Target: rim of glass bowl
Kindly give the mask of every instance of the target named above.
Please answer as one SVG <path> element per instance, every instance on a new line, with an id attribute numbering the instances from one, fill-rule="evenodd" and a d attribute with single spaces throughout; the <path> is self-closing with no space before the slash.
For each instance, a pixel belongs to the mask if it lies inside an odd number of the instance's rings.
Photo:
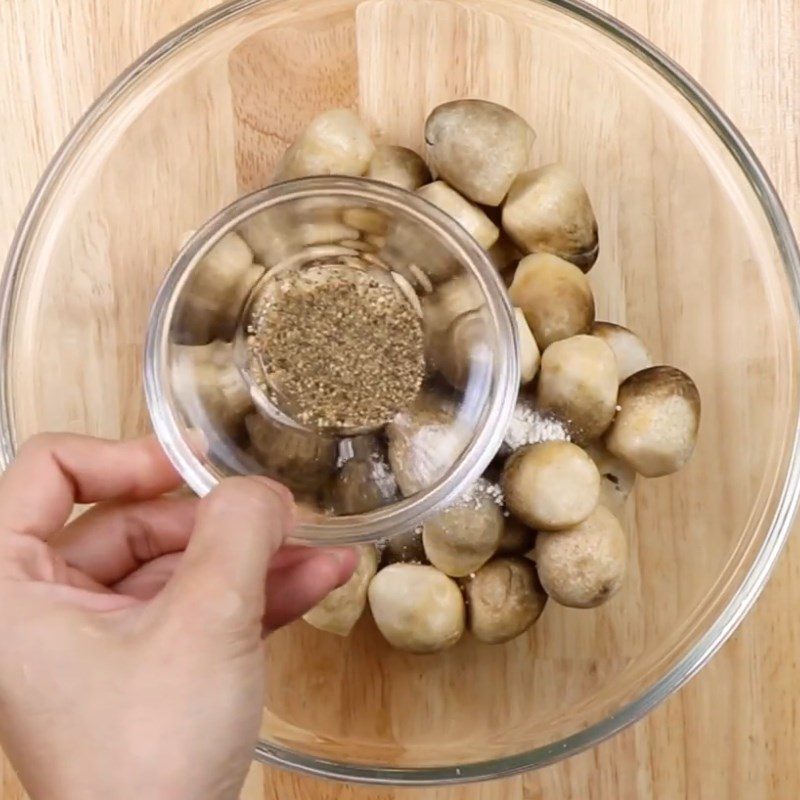
<path id="1" fill-rule="evenodd" d="M 423 198 L 400 188 L 364 178 L 323 176 L 278 183 L 235 200 L 202 225 L 176 256 L 159 290 L 150 317 L 145 348 L 145 393 L 154 429 L 169 458 L 192 489 L 202 497 L 219 482 L 189 446 L 169 385 L 169 334 L 177 302 L 195 267 L 219 239 L 252 215 L 284 203 L 327 196 L 354 203 L 367 202 L 390 212 L 396 211 L 413 218 L 414 223 L 426 228 L 467 268 L 480 287 L 498 344 L 493 349 L 492 376 L 476 399 L 481 410 L 470 432 L 470 440 L 455 464 L 429 489 L 373 512 L 347 517 L 330 517 L 322 524 L 300 522 L 292 538 L 309 544 L 330 545 L 368 542 L 415 528 L 432 512 L 452 501 L 484 472 L 499 448 L 515 404 L 519 382 L 516 327 L 511 306 L 498 274 L 485 252 L 469 234 L 449 216 Z"/>
<path id="2" fill-rule="evenodd" d="M 798 459 L 798 432 L 795 426 L 787 472 L 774 517 L 764 542 L 742 582 L 716 620 L 670 670 L 635 699 L 601 721 L 549 745 L 506 757 L 459 766 L 398 769 L 345 764 L 302 754 L 261 741 L 254 754 L 262 762 L 322 777 L 375 784 L 436 785 L 505 777 L 552 763 L 598 744 L 638 720 L 690 679 L 724 643 L 753 605 L 764 586 L 791 529 L 800 487 L 800 465 Z M 18 226 L 0 286 L 0 357 L 5 368 L 0 386 L 0 458 L 5 468 L 16 452 L 14 422 L 9 402 L 9 347 L 13 305 L 21 266 L 38 219 L 60 179 L 80 150 L 82 139 L 117 100 L 165 59 L 195 40 L 203 32 L 260 4 L 269 5 L 276 0 L 233 0 L 197 17 L 165 37 L 118 76 L 80 120 L 59 149 L 40 180 Z M 775 190 L 755 154 L 734 125 L 693 78 L 653 44 L 606 13 L 577 0 L 519 0 L 535 5 L 550 7 L 595 29 L 635 56 L 678 91 L 720 139 L 749 182 L 772 229 L 790 287 L 796 314 L 800 314 L 800 254 L 788 218 Z"/>

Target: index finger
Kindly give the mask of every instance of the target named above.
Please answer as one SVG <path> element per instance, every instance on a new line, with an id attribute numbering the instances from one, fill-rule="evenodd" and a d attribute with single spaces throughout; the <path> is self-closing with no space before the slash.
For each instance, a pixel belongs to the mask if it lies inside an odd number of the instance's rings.
<path id="1" fill-rule="evenodd" d="M 32 438 L 22 446 L 15 460 L 0 479 L 0 527 L 44 539 L 66 523 L 75 503 L 90 503 L 114 499 L 136 500 L 147 499 L 177 488 L 182 480 L 153 436 L 121 442 L 70 434 L 42 434 Z"/>

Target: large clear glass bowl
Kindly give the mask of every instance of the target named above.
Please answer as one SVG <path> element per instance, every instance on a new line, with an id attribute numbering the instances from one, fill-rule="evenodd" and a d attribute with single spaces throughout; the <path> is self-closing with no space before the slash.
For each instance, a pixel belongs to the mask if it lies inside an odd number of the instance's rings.
<path id="1" fill-rule="evenodd" d="M 591 275 L 601 317 L 626 324 L 641 333 L 659 361 L 676 365 L 693 375 L 703 396 L 704 414 L 696 455 L 679 476 L 639 483 L 626 517 L 633 563 L 625 589 L 604 608 L 590 612 L 550 606 L 529 635 L 495 648 L 466 639 L 445 654 L 425 659 L 390 650 L 366 616 L 350 639 L 340 640 L 298 623 L 272 637 L 260 759 L 323 775 L 376 782 L 435 783 L 501 776 L 546 764 L 599 741 L 640 717 L 698 670 L 732 631 L 761 591 L 790 528 L 798 492 L 798 251 L 780 203 L 747 144 L 699 87 L 656 49 L 602 13 L 570 0 L 243 0 L 221 6 L 166 38 L 118 79 L 80 122 L 43 177 L 12 246 L 2 291 L 2 458 L 7 464 L 21 439 L 41 429 L 59 429 L 120 437 L 148 429 L 142 386 L 142 352 L 149 309 L 182 234 L 234 199 L 267 183 L 280 152 L 313 114 L 332 106 L 356 106 L 379 139 L 421 148 L 423 118 L 434 104 L 456 97 L 479 96 L 511 105 L 537 129 L 536 162 L 565 161 L 583 177 L 594 203 L 601 233 L 601 255 Z"/>

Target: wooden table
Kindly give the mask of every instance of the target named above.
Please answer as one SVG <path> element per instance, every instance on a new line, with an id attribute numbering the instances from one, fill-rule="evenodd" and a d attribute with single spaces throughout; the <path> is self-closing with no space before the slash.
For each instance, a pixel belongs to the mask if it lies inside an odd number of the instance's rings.
<path id="1" fill-rule="evenodd" d="M 244 798 L 323 798 L 327 799 L 424 797 L 428 799 L 535 800 L 539 798 L 694 798 L 770 800 L 800 797 L 800 614 L 800 542 L 791 542 L 757 608 L 713 662 L 687 687 L 643 721 L 601 747 L 539 772 L 501 782 L 452 789 L 408 791 L 346 787 L 253 767 L 243 794 Z M 26 199 L 54 150 L 80 114 L 106 84 L 123 67 L 159 36 L 212 4 L 209 0 L 119 0 L 115 4 L 99 0 L 6 0 L 0 6 L 0 98 L 3 181 L 0 190 L 0 251 L 5 252 Z M 665 49 L 708 89 L 752 143 L 778 187 L 795 225 L 800 224 L 800 4 L 793 0 L 650 0 L 599 0 L 601 5 Z M 10 767 L 0 759 L 0 800 L 16 800 L 24 795 Z"/>

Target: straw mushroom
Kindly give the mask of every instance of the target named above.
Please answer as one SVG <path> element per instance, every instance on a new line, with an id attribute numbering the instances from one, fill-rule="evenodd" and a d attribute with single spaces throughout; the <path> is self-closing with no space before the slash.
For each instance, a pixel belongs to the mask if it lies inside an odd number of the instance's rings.
<path id="1" fill-rule="evenodd" d="M 439 285 L 433 293 L 422 298 L 423 319 L 426 332 L 439 333 L 446 331 L 456 318 L 474 309 L 480 308 L 485 302 L 480 286 L 471 275 L 459 275 Z"/>
<path id="2" fill-rule="evenodd" d="M 417 563 L 424 564 L 428 562 L 422 541 L 422 532 L 421 528 L 395 535 L 386 539 L 383 544 L 382 560 L 385 565 L 401 562 L 406 563 Z"/>
<path id="3" fill-rule="evenodd" d="M 504 530 L 497 551 L 501 555 L 524 555 L 531 552 L 535 544 L 536 532 L 511 515 L 505 519 Z"/>
<path id="4" fill-rule="evenodd" d="M 359 117 L 352 110 L 339 108 L 326 111 L 313 119 L 286 152 L 278 166 L 274 178 L 277 182 L 304 177 L 335 174 L 342 175 L 361 176 L 366 172 L 375 148 L 370 136 Z"/>
<path id="5" fill-rule="evenodd" d="M 375 547 L 368 545 L 358 547 L 359 559 L 355 571 L 347 582 L 327 595 L 324 599 L 302 617 L 307 623 L 320 630 L 344 637 L 348 636 L 363 613 L 366 606 L 368 586 L 377 571 L 378 559 Z"/>
<path id="6" fill-rule="evenodd" d="M 629 329 L 617 324 L 606 322 L 595 322 L 590 333 L 606 342 L 614 353 L 617 363 L 620 384 L 633 374 L 649 367 L 653 364 L 650 354 L 641 339 Z"/>
<path id="7" fill-rule="evenodd" d="M 401 493 L 405 496 L 410 496 L 431 486 L 444 476 L 464 449 L 469 439 L 469 431 L 457 421 L 453 402 L 433 392 L 422 392 L 411 407 L 400 413 L 386 427 L 388 446 L 388 459 Z"/>
<path id="8" fill-rule="evenodd" d="M 435 108 L 428 117 L 425 126 L 425 136 L 428 162 L 435 176 L 447 182 L 463 195 L 474 202 L 490 206 L 497 206 L 503 201 L 516 176 L 527 166 L 535 136 L 534 132 L 524 119 L 506 107 L 484 100 L 466 99 L 445 103 Z"/>
<path id="9" fill-rule="evenodd" d="M 391 184 L 410 191 L 414 191 L 431 180 L 431 175 L 428 167 L 422 157 L 412 150 L 401 146 L 391 145 L 377 145 L 366 173 L 367 178 Z"/>
<path id="10" fill-rule="evenodd" d="M 363 436 L 344 441 L 339 446 L 339 462 L 344 461 L 333 479 L 329 494 L 329 503 L 335 514 L 350 515 L 365 513 L 379 508 L 396 500 L 398 495 L 397 483 L 388 464 L 386 454 L 378 439 L 372 436 Z"/>
<path id="11" fill-rule="evenodd" d="M 232 436 L 237 436 L 246 415 L 253 407 L 248 387 L 235 364 L 232 345 L 226 342 L 214 341 L 206 345 L 196 346 L 175 345 L 173 361 L 175 374 L 174 379 L 178 398 L 188 418 L 197 427 L 207 427 L 208 423 Z"/>
<path id="12" fill-rule="evenodd" d="M 471 203 L 442 181 L 437 181 L 418 188 L 417 193 L 426 200 L 444 211 L 463 227 L 485 250 L 491 248 L 499 238 L 499 229 L 481 209 Z"/>
<path id="13" fill-rule="evenodd" d="M 362 207 L 355 206 L 350 208 L 345 209 L 342 214 L 342 223 L 363 233 L 379 236 L 384 236 L 388 230 L 389 220 L 388 215 L 384 212 L 376 208 Z"/>
<path id="14" fill-rule="evenodd" d="M 540 363 L 540 355 L 539 348 L 521 309 L 515 307 L 514 312 L 519 341 L 519 352 L 520 384 L 524 385 L 531 382 L 537 374 Z"/>
<path id="15" fill-rule="evenodd" d="M 554 254 L 588 272 L 596 261 L 599 251 L 597 222 L 588 195 L 579 179 L 563 165 L 555 163 L 518 175 L 511 187 L 503 209 L 502 226 L 519 247 L 528 253 L 543 252 Z"/>
<path id="16" fill-rule="evenodd" d="M 369 584 L 368 595 L 370 608 L 377 627 L 391 645 L 401 650 L 421 654 L 437 652 L 454 645 L 461 637 L 465 628 L 465 609 L 461 591 L 454 580 L 433 567 L 425 565 L 395 563 L 379 571 Z"/>
<path id="17" fill-rule="evenodd" d="M 589 518 L 575 526 L 558 532 L 541 532 L 537 538 L 535 556 L 537 570 L 542 586 L 550 597 L 561 605 L 578 608 L 589 608 L 597 606 L 609 600 L 621 587 L 627 570 L 627 546 L 624 532 L 615 514 L 599 505 Z"/>
<path id="18" fill-rule="evenodd" d="M 179 332 L 183 344 L 206 344 L 214 339 L 229 340 L 233 337 L 239 313 L 249 291 L 265 272 L 263 267 L 253 263 L 253 252 L 241 236 L 234 232 L 229 232 L 222 237 L 202 259 L 190 277 L 186 290 L 182 296 L 184 301 L 177 310 Z"/>
<path id="19" fill-rule="evenodd" d="M 237 232 L 252 250 L 257 261 L 268 267 L 273 266 L 297 252 L 301 246 L 295 235 L 293 222 L 284 210 L 274 207 L 256 213 L 243 220 L 237 228 Z"/>
<path id="20" fill-rule="evenodd" d="M 252 448 L 258 461 L 268 475 L 285 484 L 292 490 L 303 493 L 313 493 L 323 488 L 333 475 L 336 463 L 337 449 L 335 440 L 322 437 L 304 430 L 283 425 L 275 420 L 268 419 L 258 413 L 252 413 L 246 418 L 245 423 Z"/>
<path id="21" fill-rule="evenodd" d="M 496 243 L 486 252 L 490 260 L 499 273 L 506 273 L 520 261 L 523 255 L 502 229 Z"/>
<path id="22" fill-rule="evenodd" d="M 701 403 L 699 391 L 691 378 L 679 369 L 667 366 L 656 366 L 638 372 L 628 378 L 620 387 L 618 400 L 619 412 L 605 440 L 608 450 L 629 464 L 640 474 L 646 477 L 660 477 L 677 471 L 689 460 L 695 445 L 700 421 Z"/>
<path id="23" fill-rule="evenodd" d="M 506 505 L 513 515 L 527 525 L 538 530 L 558 530 L 581 522 L 591 514 L 598 504 L 600 492 L 600 474 L 590 457 L 578 446 L 565 441 L 549 441 L 527 446 L 514 453 L 506 464 L 501 478 Z"/>
<path id="24" fill-rule="evenodd" d="M 547 596 L 540 583 L 534 564 L 528 559 L 512 556 L 493 559 L 464 581 L 464 588 L 467 605 L 469 630 L 477 640 L 490 644 L 505 643 L 518 636 L 534 624 L 546 606 Z"/>
<path id="25" fill-rule="evenodd" d="M 429 360 L 453 387 L 460 389 L 466 388 L 470 375 L 476 370 L 480 370 L 482 365 L 489 369 L 491 358 L 491 352 L 487 342 L 487 325 L 485 317 L 480 310 L 472 310 L 456 318 L 445 332 L 437 337 L 429 340 Z M 530 361 L 530 350 L 527 357 Z"/>
<path id="26" fill-rule="evenodd" d="M 590 332 L 595 313 L 594 298 L 587 278 L 577 267 L 555 256 L 547 254 L 537 254 L 524 257 L 516 269 L 509 291 L 511 302 L 522 310 L 539 347 L 544 350 L 552 343 L 578 334 Z"/>
<path id="27" fill-rule="evenodd" d="M 586 452 L 596 465 L 601 477 L 600 492 L 600 504 L 604 506 L 613 512 L 618 513 L 623 509 L 627 499 L 633 490 L 636 474 L 632 467 L 622 460 L 609 452 L 600 440 L 585 444 L 584 448 Z"/>
<path id="28" fill-rule="evenodd" d="M 613 420 L 617 404 L 618 382 L 617 364 L 612 350 L 600 339 L 591 336 L 579 335 L 556 342 L 546 349 L 542 355 L 537 390 L 537 402 L 542 411 L 551 411 L 567 423 L 575 439 L 585 441 L 597 438 L 605 432 Z"/>
<path id="29" fill-rule="evenodd" d="M 455 503 L 430 517 L 423 525 L 423 543 L 427 559 L 442 572 L 453 577 L 463 577 L 478 569 L 495 554 L 502 538 L 504 526 L 504 519 L 501 507 L 498 503 L 499 489 L 482 477 L 468 492 Z"/>

